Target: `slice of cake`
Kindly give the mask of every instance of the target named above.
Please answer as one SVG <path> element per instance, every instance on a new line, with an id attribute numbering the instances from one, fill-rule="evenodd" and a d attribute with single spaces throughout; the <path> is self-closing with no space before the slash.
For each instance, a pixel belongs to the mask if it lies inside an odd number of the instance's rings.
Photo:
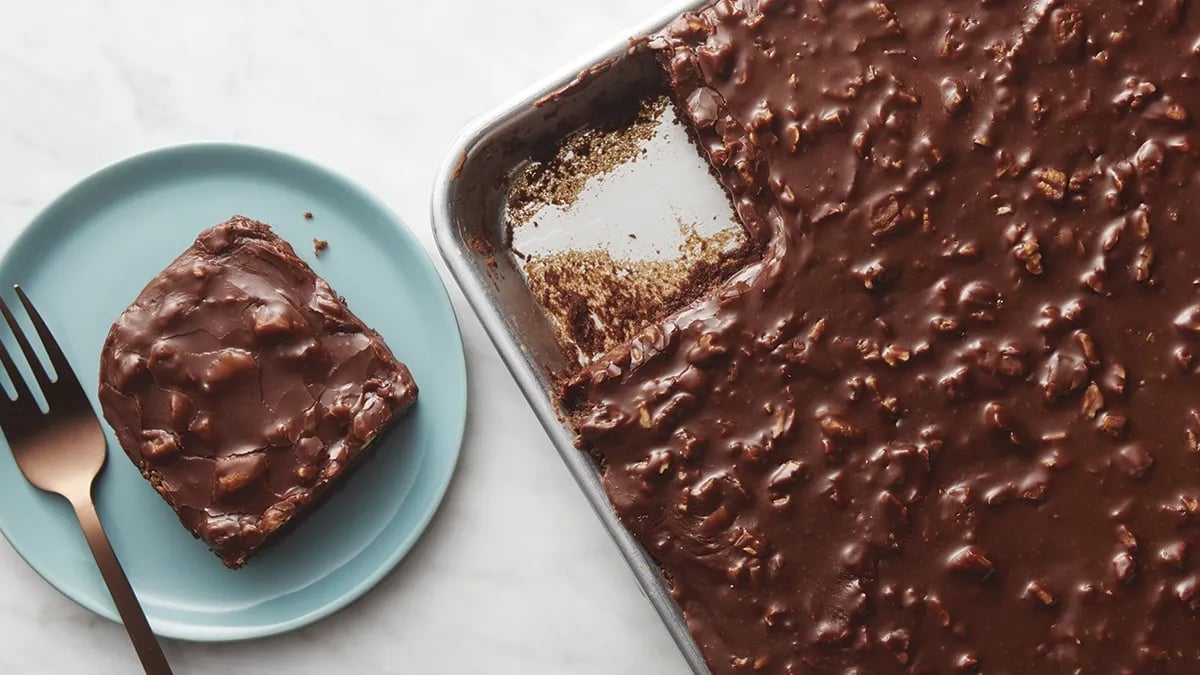
<path id="1" fill-rule="evenodd" d="M 100 399 L 105 415 L 129 457 L 195 536 L 205 541 L 228 567 L 238 568 L 284 526 L 314 505 L 374 440 L 416 400 L 418 389 L 405 365 L 397 361 L 378 333 L 366 326 L 337 294 L 266 225 L 241 216 L 201 232 L 195 243 L 151 281 L 114 324 L 103 347 L 100 369 Z"/>

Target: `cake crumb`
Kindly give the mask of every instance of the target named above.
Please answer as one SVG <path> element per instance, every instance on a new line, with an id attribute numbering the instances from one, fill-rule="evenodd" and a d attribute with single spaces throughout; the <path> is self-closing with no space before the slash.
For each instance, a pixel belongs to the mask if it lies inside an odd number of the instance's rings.
<path id="1" fill-rule="evenodd" d="M 466 152 L 462 152 L 458 158 L 451 176 L 452 180 L 457 180 L 461 178 L 462 172 L 468 157 Z"/>
<path id="2" fill-rule="evenodd" d="M 494 250 L 490 242 L 484 238 L 478 235 L 471 235 L 467 241 L 470 248 L 478 255 L 486 257 L 494 254 Z"/>
<path id="3" fill-rule="evenodd" d="M 320 256 L 321 252 L 327 249 L 329 245 L 328 241 L 314 238 L 313 241 L 313 250 L 315 255 Z"/>

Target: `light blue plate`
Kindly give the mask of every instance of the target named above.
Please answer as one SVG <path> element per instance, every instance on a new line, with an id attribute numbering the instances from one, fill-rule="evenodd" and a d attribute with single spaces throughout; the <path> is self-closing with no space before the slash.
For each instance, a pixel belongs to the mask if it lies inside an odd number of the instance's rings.
<path id="1" fill-rule="evenodd" d="M 37 216 L 0 263 L 0 285 L 22 284 L 47 320 L 95 405 L 99 352 L 111 323 L 154 275 L 185 249 L 202 229 L 237 214 L 268 222 L 343 296 L 366 323 L 380 331 L 396 355 L 410 367 L 420 388 L 419 402 L 375 450 L 375 455 L 299 526 L 238 571 L 226 570 L 208 549 L 182 528 L 174 513 L 139 474 L 109 432 L 109 460 L 94 493 L 103 524 L 157 634 L 196 641 L 240 640 L 288 631 L 325 617 L 361 596 L 394 567 L 426 527 L 447 488 L 457 460 L 466 416 L 465 364 L 458 326 L 443 284 L 422 247 L 392 212 L 353 183 L 309 162 L 276 152 L 242 145 L 198 144 L 156 150 L 109 166 L 78 184 Z M 116 614 L 71 510 L 63 499 L 36 490 L 22 478 L 5 444 L 0 440 L 0 529 L 20 555 L 51 584 L 82 606 L 115 621 Z M 312 253 L 312 238 L 328 239 L 330 246 L 317 260 Z"/>

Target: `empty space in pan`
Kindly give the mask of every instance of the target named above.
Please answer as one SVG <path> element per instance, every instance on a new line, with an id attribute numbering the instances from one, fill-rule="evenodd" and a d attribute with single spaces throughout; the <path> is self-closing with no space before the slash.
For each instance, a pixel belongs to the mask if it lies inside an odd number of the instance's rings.
<path id="1" fill-rule="evenodd" d="M 725 193 L 691 139 L 675 108 L 661 92 L 651 92 L 565 135 L 540 157 L 524 162 L 513 174 L 502 215 L 510 253 L 538 305 L 548 316 L 567 361 L 582 364 L 631 338 L 637 331 L 691 301 L 744 263 L 750 246 Z"/>

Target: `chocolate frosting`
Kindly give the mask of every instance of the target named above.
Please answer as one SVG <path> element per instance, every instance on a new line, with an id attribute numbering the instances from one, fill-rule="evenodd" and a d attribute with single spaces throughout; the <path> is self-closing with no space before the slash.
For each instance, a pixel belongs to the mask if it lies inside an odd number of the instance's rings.
<path id="1" fill-rule="evenodd" d="M 1200 662 L 1200 199 L 1196 114 L 1200 116 L 1200 11 L 1193 2 L 724 0 L 681 17 L 649 41 L 748 231 L 767 253 L 712 294 L 580 372 L 564 393 L 583 446 L 601 458 L 607 492 L 622 520 L 656 559 L 714 673 L 1193 672 Z"/>
<path id="2" fill-rule="evenodd" d="M 418 389 L 406 367 L 395 359 L 379 335 L 351 313 L 345 302 L 265 224 L 237 216 L 200 234 L 195 243 L 156 277 L 114 324 L 103 347 L 100 371 L 100 398 L 104 413 L 129 457 L 178 515 L 188 529 L 211 546 L 227 566 L 238 567 L 274 532 L 316 500 L 394 419 L 416 399 Z"/>

